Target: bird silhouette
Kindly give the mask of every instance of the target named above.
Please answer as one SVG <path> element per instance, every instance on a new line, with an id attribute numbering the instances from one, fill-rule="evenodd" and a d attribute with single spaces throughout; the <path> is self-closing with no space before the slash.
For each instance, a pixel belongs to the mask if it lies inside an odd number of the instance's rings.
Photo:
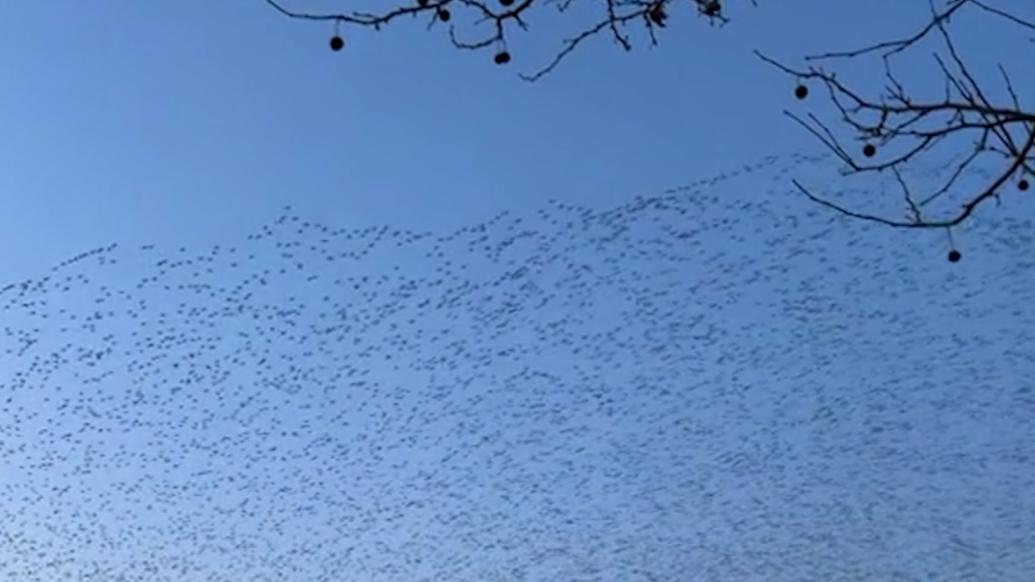
<path id="1" fill-rule="evenodd" d="M 826 179 L 824 158 L 778 156 L 653 196 L 639 196 L 607 209 L 554 201 L 540 208 L 507 211 L 451 232 L 420 232 L 385 225 L 346 230 L 305 218 L 291 209 L 228 247 L 163 249 L 153 244 L 107 245 L 77 255 L 33 279 L 6 285 L 0 293 L 0 574 L 16 580 L 580 581 L 989 579 L 1007 580 L 1035 570 L 1035 508 L 1034 337 L 1031 213 L 998 213 L 968 230 L 968 259 L 953 265 L 929 258 L 938 239 L 862 225 L 814 207 L 786 186 L 791 172 Z M 866 200 L 866 188 L 842 192 Z"/>

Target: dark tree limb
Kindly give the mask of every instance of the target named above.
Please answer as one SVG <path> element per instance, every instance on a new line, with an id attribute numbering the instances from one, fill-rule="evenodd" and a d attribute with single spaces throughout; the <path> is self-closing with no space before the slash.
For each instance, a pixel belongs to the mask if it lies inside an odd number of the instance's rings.
<path id="1" fill-rule="evenodd" d="M 483 0 L 413 0 L 407 5 L 398 5 L 378 13 L 347 11 L 335 13 L 313 13 L 289 9 L 285 0 L 265 0 L 276 12 L 293 19 L 335 23 L 337 27 L 343 25 L 379 29 L 405 17 L 413 17 L 423 14 L 430 18 L 429 27 L 437 22 L 449 23 L 449 36 L 452 43 L 458 49 L 475 51 L 495 47 L 501 52 L 505 50 L 508 32 L 511 26 L 527 31 L 530 27 L 531 17 L 552 4 L 558 13 L 568 12 L 575 0 L 508 0 L 491 2 Z M 602 7 L 600 18 L 582 26 L 577 33 L 563 40 L 560 48 L 553 58 L 537 70 L 519 76 L 526 81 L 537 81 L 551 72 L 586 41 L 605 32 L 623 49 L 629 51 L 634 47 L 625 30 L 629 24 L 643 24 L 653 46 L 657 44 L 657 29 L 666 28 L 670 10 L 674 10 L 677 3 L 687 3 L 712 23 L 724 24 L 728 21 L 722 0 L 599 0 Z M 473 18 L 472 28 L 479 32 L 466 39 L 459 33 L 451 10 L 458 10 Z M 744 0 L 754 5 L 758 0 Z"/>
<path id="2" fill-rule="evenodd" d="M 784 113 L 816 138 L 846 165 L 845 174 L 893 173 L 904 198 L 904 218 L 885 217 L 848 208 L 814 194 L 797 180 L 793 184 L 811 200 L 850 217 L 902 228 L 950 228 L 964 222 L 987 200 L 1000 197 L 1014 179 L 1018 190 L 1027 190 L 1029 178 L 1035 177 L 1035 110 L 1025 107 L 1005 67 L 998 66 L 1006 97 L 998 100 L 978 82 L 959 53 L 950 34 L 950 24 L 967 13 L 977 13 L 1022 34 L 1035 33 L 1035 16 L 1025 17 L 1014 7 L 1008 11 L 989 4 L 993 0 L 929 0 L 930 16 L 913 34 L 851 50 L 832 51 L 804 57 L 806 68 L 793 68 L 756 51 L 760 59 L 801 82 L 822 85 L 837 117 L 838 131 L 815 114 Z M 576 0 L 393 0 L 402 3 L 378 12 L 309 13 L 286 8 L 286 0 L 265 0 L 272 8 L 292 19 L 333 22 L 337 31 L 342 25 L 380 29 L 404 17 L 429 16 L 429 27 L 437 23 L 448 24 L 449 39 L 456 48 L 475 51 L 495 47 L 497 64 L 510 62 L 506 47 L 509 32 L 528 29 L 549 6 L 559 14 L 570 12 Z M 553 71 L 569 56 L 596 36 L 607 35 L 626 52 L 635 46 L 627 33 L 630 25 L 642 25 L 651 44 L 657 44 L 661 28 L 667 28 L 670 11 L 677 10 L 677 0 L 595 0 L 600 12 L 587 18 L 573 35 L 562 40 L 556 54 L 535 72 L 519 75 L 527 81 L 536 81 Z M 895 73 L 892 60 L 918 49 L 925 42 L 939 43 L 933 62 L 945 82 L 942 98 L 916 98 Z M 965 152 L 947 181 L 927 191 L 919 191 L 905 179 L 909 167 L 922 161 L 935 147 L 962 145 Z M 823 65 L 878 55 L 883 63 L 884 79 L 876 93 L 861 90 L 844 81 Z M 725 0 L 681 0 L 712 24 L 726 24 Z M 961 176 L 990 160 L 997 169 L 987 184 L 967 191 L 961 186 Z M 865 145 L 861 156 L 844 142 L 843 129 Z M 809 93 L 803 85 L 798 92 L 802 99 Z M 467 18 L 462 33 L 456 23 Z M 959 198 L 959 205 L 954 208 L 947 201 Z"/>
<path id="3" fill-rule="evenodd" d="M 824 87 L 842 126 L 867 144 L 861 159 L 847 149 L 828 125 L 811 112 L 804 117 L 788 111 L 783 112 L 815 137 L 847 166 L 846 174 L 893 172 L 906 201 L 904 220 L 854 210 L 816 195 L 796 180 L 793 185 L 810 200 L 849 217 L 901 228 L 950 228 L 966 221 L 982 203 L 1000 196 L 1016 178 L 1019 190 L 1027 190 L 1029 177 L 1035 175 L 1035 110 L 1023 108 L 1006 68 L 998 66 L 1008 98 L 996 103 L 974 76 L 959 53 L 948 30 L 950 19 L 971 7 L 1013 27 L 1035 32 L 1035 21 L 993 7 L 980 0 L 948 0 L 940 10 L 930 0 L 931 18 L 916 32 L 904 38 L 881 42 L 853 50 L 830 52 L 805 57 L 806 62 L 815 63 L 803 69 L 792 68 L 756 51 L 758 58 L 804 83 L 817 82 Z M 929 38 L 940 40 L 941 52 L 934 55 L 934 60 L 945 81 L 945 96 L 939 100 L 915 99 L 893 73 L 892 59 Z M 925 194 L 918 193 L 902 178 L 905 169 L 942 143 L 967 144 L 968 153 L 959 162 L 946 183 Z M 886 83 L 881 94 L 869 98 L 820 65 L 834 60 L 858 58 L 879 53 L 884 65 Z M 959 178 L 978 162 L 991 158 L 998 168 L 988 183 L 969 192 L 958 192 Z M 933 217 L 925 216 L 926 206 L 950 194 L 963 200 L 958 208 Z M 875 158 L 878 146 L 896 153 Z"/>

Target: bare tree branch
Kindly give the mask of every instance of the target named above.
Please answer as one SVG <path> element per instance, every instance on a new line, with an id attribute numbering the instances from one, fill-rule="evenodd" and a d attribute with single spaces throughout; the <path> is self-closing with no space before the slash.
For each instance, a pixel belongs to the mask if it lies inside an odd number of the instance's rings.
<path id="1" fill-rule="evenodd" d="M 909 228 L 951 228 L 970 218 L 978 207 L 992 197 L 999 201 L 1009 182 L 1016 180 L 1016 190 L 1028 190 L 1029 175 L 1035 175 L 1035 110 L 1026 109 L 1005 67 L 998 65 L 1006 96 L 1000 99 L 972 73 L 953 41 L 949 26 L 967 14 L 977 14 L 1016 32 L 1035 33 L 1035 16 L 1023 17 L 1017 8 L 1008 11 L 991 5 L 989 0 L 928 0 L 929 16 L 909 35 L 850 50 L 831 51 L 804 57 L 805 68 L 790 67 L 755 50 L 758 58 L 800 82 L 795 94 L 802 100 L 808 95 L 808 82 L 824 86 L 839 129 L 812 113 L 783 112 L 843 161 L 846 174 L 893 173 L 903 197 L 905 218 L 885 217 L 848 208 L 816 195 L 796 180 L 793 184 L 811 200 L 847 216 L 891 226 Z M 403 17 L 430 16 L 429 26 L 445 22 L 452 45 L 463 50 L 496 50 L 494 61 L 502 65 L 512 60 L 507 48 L 508 35 L 515 30 L 527 31 L 547 6 L 567 15 L 575 4 L 575 0 L 395 0 L 413 4 L 399 5 L 377 12 L 310 13 L 286 8 L 286 0 L 265 0 L 271 7 L 289 18 L 334 23 L 336 36 L 343 25 L 379 29 Z M 588 16 L 574 34 L 561 40 L 557 53 L 538 69 L 519 77 L 534 82 L 543 78 L 594 37 L 607 35 L 626 52 L 633 48 L 628 25 L 642 26 L 650 45 L 659 43 L 660 30 L 668 28 L 670 11 L 676 11 L 677 0 L 597 0 L 598 14 Z M 939 43 L 932 60 L 945 84 L 942 98 L 917 98 L 895 73 L 893 62 L 929 42 Z M 965 152 L 947 180 L 931 190 L 917 191 L 917 185 L 906 179 L 907 170 L 940 147 L 961 147 Z M 846 83 L 823 65 L 878 55 L 883 64 L 883 79 L 875 96 Z M 727 22 L 725 0 L 684 0 L 698 15 L 719 26 Z M 997 168 L 988 183 L 966 191 L 961 185 L 961 177 L 989 161 Z M 845 141 L 851 138 L 863 144 L 859 152 Z M 344 45 L 337 35 L 331 42 L 336 51 Z M 456 23 L 460 16 L 468 17 L 462 32 Z M 952 208 L 949 201 L 959 199 L 959 207 Z M 754 6 L 757 0 L 741 0 Z"/>
<path id="2" fill-rule="evenodd" d="M 824 85 L 841 124 L 866 144 L 861 155 L 867 160 L 862 162 L 839 141 L 836 133 L 813 113 L 803 117 L 785 110 L 785 114 L 807 130 L 846 165 L 848 174 L 892 171 L 906 200 L 906 219 L 897 219 L 851 209 L 816 195 L 796 180 L 794 186 L 812 201 L 850 217 L 900 228 L 951 228 L 967 220 L 981 204 L 992 198 L 999 200 L 1009 182 L 1017 178 L 1017 190 L 1029 189 L 1027 174 L 1035 174 L 1035 110 L 1024 109 L 1005 67 L 999 66 L 1008 98 L 997 103 L 971 72 L 954 43 L 948 27 L 950 19 L 971 6 L 1001 22 L 1026 30 L 1035 30 L 1033 21 L 992 7 L 978 0 L 949 0 L 940 11 L 931 0 L 931 18 L 914 33 L 903 38 L 881 42 L 857 49 L 806 56 L 805 60 L 814 64 L 802 69 L 792 68 L 757 51 L 758 58 L 804 83 L 818 82 Z M 914 98 L 894 74 L 891 60 L 928 38 L 938 38 L 942 50 L 933 57 L 945 81 L 945 97 L 938 102 Z M 969 153 L 959 162 L 946 183 L 924 195 L 918 195 L 903 177 L 903 171 L 942 142 L 965 143 L 970 136 Z M 836 59 L 852 59 L 879 53 L 883 61 L 887 83 L 878 97 L 866 97 L 819 64 Z M 1000 160 L 990 182 L 970 192 L 956 192 L 960 177 L 979 160 Z M 958 209 L 933 217 L 925 215 L 926 206 L 950 193 L 963 200 Z M 878 145 L 896 153 L 873 162 Z M 808 92 L 799 90 L 799 98 Z"/>
<path id="3" fill-rule="evenodd" d="M 432 22 L 451 23 L 455 20 L 450 8 L 460 9 L 475 16 L 473 27 L 482 30 L 469 40 L 462 40 L 455 24 L 449 24 L 449 37 L 455 48 L 466 50 L 479 50 L 496 47 L 496 64 L 505 64 L 511 60 L 506 50 L 508 26 L 512 24 L 523 31 L 530 28 L 531 13 L 552 4 L 560 13 L 568 12 L 574 0 L 497 0 L 498 8 L 483 0 L 415 0 L 412 5 L 394 7 L 377 14 L 353 11 L 334 13 L 313 13 L 289 9 L 283 0 L 265 0 L 267 4 L 284 16 L 300 20 L 332 22 L 337 26 L 346 25 L 379 29 L 405 16 L 430 15 Z M 603 9 L 599 19 L 582 27 L 579 32 L 563 40 L 560 48 L 553 58 L 537 70 L 519 76 L 526 81 L 537 81 L 555 69 L 587 40 L 607 31 L 617 44 L 627 51 L 633 48 L 632 42 L 624 31 L 627 25 L 639 22 L 643 25 L 651 44 L 658 44 L 657 29 L 666 28 L 670 8 L 676 4 L 676 0 L 603 0 Z M 728 21 L 722 0 L 685 0 L 696 9 L 697 14 L 713 23 L 724 24 Z M 744 0 L 755 6 L 757 0 Z"/>

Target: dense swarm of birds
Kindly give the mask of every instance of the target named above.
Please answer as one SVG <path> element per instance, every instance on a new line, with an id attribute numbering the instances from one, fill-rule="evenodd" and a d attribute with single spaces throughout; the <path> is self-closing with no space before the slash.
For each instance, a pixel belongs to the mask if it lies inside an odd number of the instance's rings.
<path id="1" fill-rule="evenodd" d="M 81 254 L 38 277 L 3 287 L 0 302 L 0 580 L 31 581 L 511 581 L 880 580 L 1020 580 L 1035 574 L 1035 259 L 1030 201 L 988 213 L 955 239 L 969 245 L 963 262 L 946 262 L 943 237 L 855 223 L 794 197 L 786 180 L 817 163 L 809 157 L 771 157 L 737 171 L 604 210 L 556 202 L 537 209 L 507 212 L 447 234 L 382 227 L 343 230 L 309 220 L 290 210 L 234 245 L 199 249 L 112 245 Z"/>

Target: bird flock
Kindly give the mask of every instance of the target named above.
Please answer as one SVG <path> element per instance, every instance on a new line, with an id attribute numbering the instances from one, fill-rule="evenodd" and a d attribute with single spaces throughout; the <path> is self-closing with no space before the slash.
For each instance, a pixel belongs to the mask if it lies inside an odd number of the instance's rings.
<path id="1" fill-rule="evenodd" d="M 854 222 L 795 196 L 788 179 L 804 174 L 821 179 L 829 160 L 776 155 L 726 174 L 610 208 L 593 208 L 555 201 L 538 208 L 513 209 L 447 234 L 384 226 L 345 230 L 311 220 L 290 209 L 231 246 L 108 245 L 80 254 L 0 293 L 0 581 L 367 581 L 573 582 L 1033 580 L 1035 575 L 1035 248 L 1030 200 L 1014 198 L 980 215 L 955 241 L 966 246 L 961 263 L 944 261 L 944 233 L 903 232 Z"/>

